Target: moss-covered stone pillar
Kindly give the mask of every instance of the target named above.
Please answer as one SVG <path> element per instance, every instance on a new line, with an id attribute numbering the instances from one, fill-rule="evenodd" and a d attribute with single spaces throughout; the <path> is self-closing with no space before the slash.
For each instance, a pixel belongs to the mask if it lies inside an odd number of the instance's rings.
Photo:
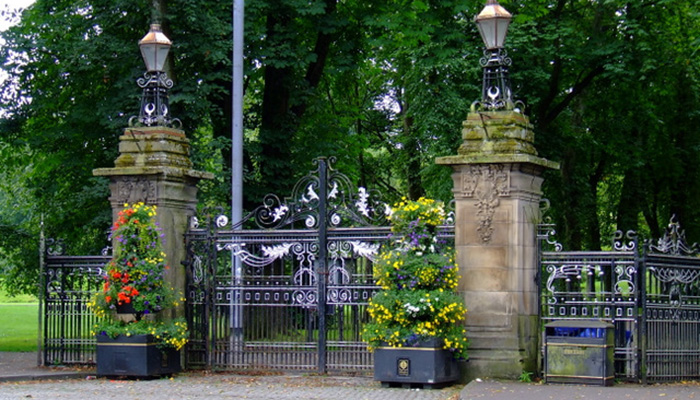
<path id="1" fill-rule="evenodd" d="M 110 200 L 113 212 L 113 221 L 117 220 L 117 213 L 124 208 L 125 203 L 133 204 L 139 202 L 157 206 L 156 220 L 164 234 L 164 250 L 169 268 L 168 280 L 173 287 L 184 294 L 185 288 L 185 271 L 182 263 L 185 259 L 184 235 L 187 229 L 189 217 L 195 214 L 196 208 L 197 183 L 201 179 L 210 179 L 214 177 L 209 173 L 194 170 L 189 156 L 190 152 L 189 141 L 182 130 L 164 127 L 139 127 L 125 129 L 124 134 L 120 137 L 119 154 L 114 168 L 100 168 L 93 171 L 93 175 L 108 177 L 110 181 Z M 185 309 L 181 307 L 170 317 L 183 315 Z"/>
<path id="2" fill-rule="evenodd" d="M 458 155 L 439 158 L 436 163 L 452 166 L 456 207 L 455 242 L 461 275 L 460 289 L 463 293 L 468 310 L 466 323 L 470 347 L 465 379 L 469 381 L 477 377 L 506 378 L 518 378 L 522 372 L 536 372 L 539 347 L 538 322 L 538 289 L 535 281 L 537 268 L 536 234 L 541 196 L 542 172 L 547 168 L 558 168 L 558 164 L 539 157 L 533 145 L 534 135 L 527 116 L 514 111 L 495 111 L 491 112 L 471 112 L 463 123 L 463 142 L 458 151 Z"/>

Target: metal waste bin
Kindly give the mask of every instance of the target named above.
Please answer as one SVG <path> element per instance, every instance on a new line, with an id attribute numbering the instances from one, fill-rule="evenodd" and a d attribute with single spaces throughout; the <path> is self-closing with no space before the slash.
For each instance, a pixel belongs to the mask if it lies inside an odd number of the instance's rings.
<path id="1" fill-rule="evenodd" d="M 614 325 L 603 321 L 581 320 L 561 320 L 545 324 L 545 383 L 562 383 L 610 386 L 614 380 Z"/>

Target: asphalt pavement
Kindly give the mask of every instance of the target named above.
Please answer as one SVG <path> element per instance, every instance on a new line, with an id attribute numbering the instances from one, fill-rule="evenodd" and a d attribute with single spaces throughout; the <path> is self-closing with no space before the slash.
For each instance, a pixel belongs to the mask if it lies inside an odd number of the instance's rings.
<path id="1" fill-rule="evenodd" d="M 442 389 L 424 389 L 384 388 L 370 376 L 321 375 L 297 373 L 273 373 L 257 371 L 248 371 L 241 373 L 219 373 L 187 372 L 168 378 L 153 380 L 115 380 L 95 377 L 94 368 L 38 367 L 36 353 L 10 353 L 0 352 L 0 400 L 55 399 L 77 400 L 118 398 L 122 400 L 254 399 L 403 400 L 434 400 L 511 399 L 523 400 L 564 399 L 605 399 L 610 400 L 629 399 L 642 400 L 653 399 L 670 400 L 693 399 L 700 400 L 700 383 L 696 382 L 657 385 L 617 384 L 611 387 L 572 385 L 551 385 L 482 379 L 475 380 L 466 385 L 458 384 Z"/>

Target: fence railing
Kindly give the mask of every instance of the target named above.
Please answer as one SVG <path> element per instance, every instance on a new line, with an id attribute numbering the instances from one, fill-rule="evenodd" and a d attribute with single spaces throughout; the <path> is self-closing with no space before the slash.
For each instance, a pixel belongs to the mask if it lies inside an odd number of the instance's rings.
<path id="1" fill-rule="evenodd" d="M 97 319 L 88 308 L 87 304 L 95 293 L 101 289 L 104 281 L 103 267 L 110 259 L 110 255 L 80 256 L 68 256 L 62 254 L 61 246 L 55 247 L 49 245 L 44 257 L 42 309 L 44 316 L 41 330 L 42 338 L 42 352 L 44 365 L 72 364 L 91 364 L 95 362 L 96 343 L 92 330 Z"/>
<path id="2" fill-rule="evenodd" d="M 615 324 L 615 371 L 618 379 L 658 382 L 700 378 L 700 274 L 700 261 L 694 246 L 687 246 L 679 225 L 672 220 L 665 236 L 656 242 L 647 241 L 640 248 L 634 234 L 630 231 L 625 237 L 619 232 L 614 236 L 611 251 L 562 251 L 562 246 L 553 240 L 554 225 L 541 224 L 538 236 L 540 243 L 540 286 L 541 320 L 543 324 L 555 320 L 578 319 L 601 319 Z"/>

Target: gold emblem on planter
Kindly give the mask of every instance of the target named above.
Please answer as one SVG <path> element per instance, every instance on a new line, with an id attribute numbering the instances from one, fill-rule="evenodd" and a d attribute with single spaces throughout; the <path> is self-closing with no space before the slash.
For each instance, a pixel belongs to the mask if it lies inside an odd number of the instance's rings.
<path id="1" fill-rule="evenodd" d="M 400 376 L 409 376 L 410 374 L 410 360 L 406 358 L 402 358 L 397 360 L 397 375 Z"/>

